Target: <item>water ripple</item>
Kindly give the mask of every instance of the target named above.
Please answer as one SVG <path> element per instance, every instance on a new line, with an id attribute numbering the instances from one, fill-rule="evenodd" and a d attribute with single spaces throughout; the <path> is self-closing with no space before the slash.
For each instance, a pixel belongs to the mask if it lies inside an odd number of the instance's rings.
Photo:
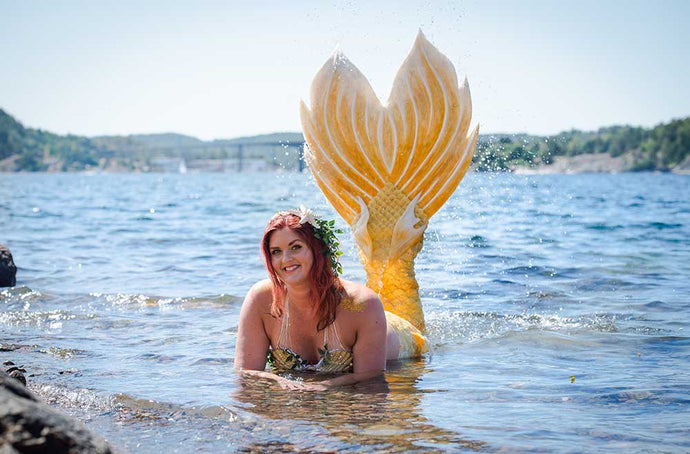
<path id="1" fill-rule="evenodd" d="M 429 337 L 437 346 L 449 343 L 465 343 L 490 338 L 497 338 L 510 335 L 511 333 L 530 330 L 571 332 L 569 331 L 617 332 L 618 328 L 616 324 L 617 316 L 612 314 L 594 314 L 575 317 L 566 317 L 554 314 L 503 314 L 491 312 L 454 312 L 450 313 L 436 312 L 427 316 L 427 333 Z"/>

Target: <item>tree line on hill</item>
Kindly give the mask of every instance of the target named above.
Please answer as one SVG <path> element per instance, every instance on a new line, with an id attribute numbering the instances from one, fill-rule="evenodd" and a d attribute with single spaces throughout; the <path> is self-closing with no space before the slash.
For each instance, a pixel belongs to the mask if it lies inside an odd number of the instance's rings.
<path id="1" fill-rule="evenodd" d="M 59 135 L 38 129 L 26 127 L 0 108 L 0 171 L 76 171 L 111 168 L 114 161 L 118 170 L 145 170 L 153 158 L 164 156 L 170 158 L 221 159 L 230 157 L 227 150 L 242 144 L 248 150 L 255 149 L 255 154 L 264 152 L 261 146 L 268 142 L 301 143 L 303 139 L 300 133 L 281 133 L 264 136 L 206 142 L 192 137 L 175 134 L 162 134 L 98 137 L 90 138 L 73 135 Z M 615 157 L 629 154 L 631 158 L 629 171 L 668 171 L 688 161 L 690 153 L 690 117 L 661 124 L 651 129 L 629 126 L 612 126 L 589 132 L 573 130 L 550 136 L 536 136 L 524 134 L 503 134 L 481 135 L 474 158 L 474 167 L 480 171 L 509 171 L 519 167 L 534 167 L 551 164 L 559 155 L 568 157 L 589 153 L 603 153 Z"/>
<path id="2" fill-rule="evenodd" d="M 628 154 L 631 158 L 631 165 L 628 171 L 669 171 L 687 161 L 690 154 L 690 117 L 661 124 L 651 129 L 629 126 L 617 126 L 605 127 L 593 132 L 573 130 L 546 137 L 542 137 L 519 134 L 493 135 L 480 140 L 474 157 L 478 170 L 510 170 L 516 167 L 529 167 L 551 164 L 558 155 L 568 157 L 592 153 L 601 153 L 616 157 Z"/>
<path id="3" fill-rule="evenodd" d="M 60 159 L 65 163 L 61 171 L 80 170 L 98 165 L 98 150 L 88 138 L 71 135 L 62 136 L 38 129 L 26 128 L 5 111 L 0 108 L 0 162 L 6 161 L 4 166 L 7 170 L 26 171 L 38 171 L 47 170 L 48 166 L 46 161 L 51 157 Z"/>

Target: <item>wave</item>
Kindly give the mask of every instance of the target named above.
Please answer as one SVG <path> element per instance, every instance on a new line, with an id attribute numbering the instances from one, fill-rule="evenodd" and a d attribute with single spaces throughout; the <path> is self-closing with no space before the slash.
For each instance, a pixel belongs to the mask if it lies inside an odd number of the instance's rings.
<path id="1" fill-rule="evenodd" d="M 612 314 L 595 314 L 572 317 L 566 317 L 553 314 L 501 314 L 494 312 L 433 312 L 426 317 L 427 335 L 433 346 L 439 347 L 450 344 L 459 344 L 475 342 L 487 339 L 507 337 L 517 332 L 532 331 L 544 331 L 567 332 L 584 330 L 595 332 L 619 332 L 616 324 L 617 316 Z"/>
<path id="2" fill-rule="evenodd" d="M 97 303 L 98 302 L 115 307 L 126 307 L 130 306 L 141 307 L 178 307 L 187 309 L 190 308 L 224 308 L 236 306 L 240 304 L 244 298 L 228 294 L 205 296 L 181 297 L 167 297 L 153 296 L 142 294 L 132 294 L 118 293 L 112 294 L 94 293 L 90 293 Z"/>
<path id="3" fill-rule="evenodd" d="M 0 304 L 3 304 L 7 308 L 11 309 L 15 306 L 20 305 L 23 307 L 26 303 L 29 303 L 43 299 L 46 296 L 41 292 L 31 289 L 25 286 L 18 286 L 16 287 L 7 288 L 0 291 Z"/>
<path id="4" fill-rule="evenodd" d="M 527 276 L 555 277 L 557 277 L 560 275 L 556 269 L 539 266 L 529 265 L 522 266 L 512 267 L 504 270 L 502 274 L 507 274 Z"/>
<path id="5" fill-rule="evenodd" d="M 4 310 L 11 311 L 15 310 L 27 311 L 38 304 L 47 305 L 67 305 L 71 309 L 77 307 L 81 304 L 86 304 L 93 308 L 98 308 L 99 305 L 115 307 L 138 306 L 178 306 L 184 308 L 207 307 L 215 307 L 224 308 L 230 306 L 236 306 L 242 302 L 243 297 L 227 294 L 210 295 L 206 296 L 174 297 L 157 296 L 138 293 L 104 293 L 94 292 L 86 294 L 74 293 L 47 293 L 43 291 L 35 290 L 25 286 L 20 286 L 0 290 L 0 307 Z M 46 314 L 50 316 L 53 312 L 66 315 L 70 312 L 63 310 L 56 310 Z"/>
<path id="6" fill-rule="evenodd" d="M 23 326 L 32 326 L 44 330 L 56 330 L 61 328 L 64 321 L 73 320 L 78 318 L 83 319 L 95 318 L 95 315 L 80 316 L 64 310 L 40 311 L 22 311 L 14 311 L 0 312 L 0 325 Z"/>
<path id="7" fill-rule="evenodd" d="M 30 389 L 44 401 L 52 405 L 56 405 L 68 413 L 80 415 L 108 413 L 120 422 L 154 421 L 165 422 L 178 421 L 182 419 L 209 418 L 233 422 L 238 419 L 238 413 L 230 408 L 220 405 L 198 406 L 188 406 L 147 399 L 137 398 L 123 393 L 111 394 L 105 392 L 81 388 L 71 388 L 57 384 L 40 383 L 31 385 Z"/>

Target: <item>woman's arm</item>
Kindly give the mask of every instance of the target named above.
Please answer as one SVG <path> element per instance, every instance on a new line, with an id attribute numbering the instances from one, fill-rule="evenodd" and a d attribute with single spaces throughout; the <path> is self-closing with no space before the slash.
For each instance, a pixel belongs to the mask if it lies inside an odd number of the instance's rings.
<path id="1" fill-rule="evenodd" d="M 266 364 L 266 355 L 270 342 L 262 318 L 267 308 L 266 299 L 266 292 L 270 292 L 270 287 L 266 289 L 266 282 L 263 281 L 254 285 L 247 294 L 241 308 L 236 345 L 234 361 L 235 371 L 246 370 L 264 371 Z"/>
<path id="2" fill-rule="evenodd" d="M 354 374 L 368 374 L 376 372 L 381 373 L 385 370 L 386 362 L 386 352 L 387 324 L 384 311 L 383 306 L 379 298 L 373 292 L 369 290 L 365 302 L 365 310 L 357 314 L 357 325 L 355 342 L 352 349 L 354 362 L 353 367 Z"/>

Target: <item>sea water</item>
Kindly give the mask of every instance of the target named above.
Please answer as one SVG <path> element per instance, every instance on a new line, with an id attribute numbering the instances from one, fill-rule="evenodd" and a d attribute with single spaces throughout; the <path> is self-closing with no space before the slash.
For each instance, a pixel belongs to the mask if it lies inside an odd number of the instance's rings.
<path id="1" fill-rule="evenodd" d="M 473 452 L 685 452 L 690 450 L 690 197 L 690 177 L 669 174 L 555 175 L 469 174 L 442 210 L 431 219 L 416 266 L 432 353 L 420 360 L 389 364 L 384 381 L 319 393 L 286 392 L 270 382 L 237 378 L 232 368 L 240 305 L 251 284 L 265 276 L 258 245 L 266 222 L 276 211 L 304 204 L 329 217 L 337 217 L 307 173 L 258 173 L 254 174 L 0 174 L 0 241 L 11 248 L 18 268 L 17 287 L 0 291 L 0 358 L 26 367 L 29 387 L 45 401 L 84 421 L 122 453 L 197 452 Z M 344 277 L 364 282 L 365 277 L 348 229 L 342 237 Z"/>

